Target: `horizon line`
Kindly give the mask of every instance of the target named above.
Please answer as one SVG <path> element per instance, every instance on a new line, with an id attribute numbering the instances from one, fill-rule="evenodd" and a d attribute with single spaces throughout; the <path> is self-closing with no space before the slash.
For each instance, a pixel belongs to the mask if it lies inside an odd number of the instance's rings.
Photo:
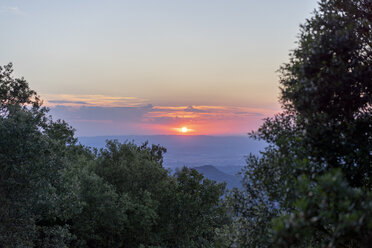
<path id="1" fill-rule="evenodd" d="M 194 135 L 188 134 L 189 135 L 175 134 L 126 134 L 108 135 L 104 135 L 86 136 L 77 136 L 77 138 L 87 138 L 106 137 L 118 137 L 123 136 L 121 137 L 134 136 L 168 136 L 187 137 L 205 136 L 210 137 L 249 137 L 248 133 L 244 134 L 238 134 L 224 135 L 202 134 L 198 135 Z"/>

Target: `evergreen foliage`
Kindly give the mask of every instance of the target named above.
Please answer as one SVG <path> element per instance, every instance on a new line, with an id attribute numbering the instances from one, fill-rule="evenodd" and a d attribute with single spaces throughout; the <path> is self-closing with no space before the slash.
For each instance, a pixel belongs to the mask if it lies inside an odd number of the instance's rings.
<path id="1" fill-rule="evenodd" d="M 207 180 L 195 170 L 184 169 L 173 176 L 162 165 L 165 148 L 157 145 L 150 146 L 146 143 L 141 146 L 130 143 L 120 143 L 116 141 L 107 141 L 106 147 L 98 151 L 79 145 L 74 137 L 74 130 L 64 121 L 54 121 L 47 115 L 48 109 L 41 106 L 41 102 L 35 91 L 31 90 L 25 80 L 12 77 L 12 63 L 0 68 L 0 242 L 2 247 L 157 247 L 213 247 L 217 236 L 215 230 L 229 221 L 221 197 L 225 191 L 225 185 Z"/>
<path id="2" fill-rule="evenodd" d="M 244 247 L 369 247 L 372 233 L 371 205 L 372 157 L 372 2 L 368 0 L 322 0 L 314 14 L 301 28 L 298 45 L 290 56 L 290 61 L 281 67 L 281 100 L 283 112 L 265 121 L 262 127 L 251 136 L 267 141 L 270 145 L 263 152 L 261 157 L 249 156 L 244 174 L 245 190 L 234 192 L 231 196 L 233 206 L 237 214 L 237 221 L 244 227 L 240 229 L 240 244 Z"/>

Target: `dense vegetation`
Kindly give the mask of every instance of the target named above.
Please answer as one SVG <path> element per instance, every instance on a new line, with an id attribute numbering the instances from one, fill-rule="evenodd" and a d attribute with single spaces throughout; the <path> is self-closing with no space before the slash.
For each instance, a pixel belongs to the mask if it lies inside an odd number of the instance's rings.
<path id="1" fill-rule="evenodd" d="M 266 141 L 270 144 L 263 153 L 261 157 L 249 156 L 244 174 L 245 191 L 232 194 L 233 205 L 239 217 L 241 246 L 251 247 L 370 247 L 372 240 L 372 56 L 372 2 L 368 0 L 323 0 L 312 18 L 302 25 L 297 48 L 292 52 L 289 62 L 281 67 L 281 100 L 283 112 L 267 120 L 253 136 Z"/>
<path id="2" fill-rule="evenodd" d="M 234 190 L 223 202 L 224 185 L 205 179 L 197 171 L 184 168 L 172 176 L 162 165 L 165 148 L 156 145 L 108 142 L 105 148 L 98 151 L 78 144 L 72 128 L 63 121 L 53 121 L 35 92 L 31 90 L 25 80 L 12 77 L 12 64 L 0 68 L 0 242 L 2 247 L 369 247 L 372 242 L 372 24 L 372 2 L 368 0 L 322 0 L 318 11 L 302 26 L 298 46 L 291 54 L 290 61 L 281 68 L 281 100 L 283 112 L 267 120 L 252 136 L 270 143 L 260 157 L 251 155 L 247 157 L 247 165 L 243 172 L 243 188 Z"/>
<path id="3" fill-rule="evenodd" d="M 206 179 L 194 170 L 183 168 L 173 176 L 162 167 L 164 148 L 156 145 L 149 146 L 145 144 L 138 146 L 131 143 L 122 144 L 115 141 L 108 141 L 106 148 L 99 151 L 89 149 L 78 144 L 73 135 L 73 129 L 62 121 L 53 121 L 47 114 L 47 109 L 41 106 L 40 100 L 25 80 L 12 78 L 12 64 L 0 68 L 0 177 L 0 242 L 3 247 L 195 247 L 201 245 L 205 247 L 214 247 L 217 240 L 215 229 L 229 222 L 225 208 L 220 199 L 226 186 Z"/>

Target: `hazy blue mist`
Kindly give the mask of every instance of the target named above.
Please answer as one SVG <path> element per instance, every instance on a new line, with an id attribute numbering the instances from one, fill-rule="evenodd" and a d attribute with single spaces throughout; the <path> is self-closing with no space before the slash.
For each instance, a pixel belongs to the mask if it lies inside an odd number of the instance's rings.
<path id="1" fill-rule="evenodd" d="M 167 148 L 167 152 L 164 157 L 164 166 L 168 168 L 175 168 L 184 166 L 193 167 L 208 165 L 212 165 L 229 174 L 235 174 L 238 170 L 245 165 L 245 156 L 251 153 L 258 155 L 260 150 L 266 146 L 265 142 L 253 140 L 247 136 L 193 136 L 171 135 L 153 135 L 151 136 L 108 136 L 86 137 L 80 137 L 79 140 L 82 144 L 93 147 L 100 148 L 105 147 L 105 140 L 110 139 L 116 139 L 121 142 L 128 141 L 134 141 L 137 145 L 147 141 L 151 144 L 159 144 Z"/>

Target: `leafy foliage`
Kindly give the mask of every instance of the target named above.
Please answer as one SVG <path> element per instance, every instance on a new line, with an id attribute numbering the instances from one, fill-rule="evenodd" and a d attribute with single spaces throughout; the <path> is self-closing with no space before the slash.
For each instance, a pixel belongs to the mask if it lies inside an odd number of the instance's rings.
<path id="1" fill-rule="evenodd" d="M 13 107 L 25 107 L 26 104 L 31 104 L 34 108 L 38 109 L 41 105 L 40 100 L 35 91 L 31 90 L 28 85 L 24 78 L 13 78 L 12 75 L 13 71 L 11 62 L 3 67 L 0 66 L 0 114 L 3 115 L 7 114 Z"/>
<path id="2" fill-rule="evenodd" d="M 74 137 L 74 130 L 62 120 L 54 121 L 47 115 L 48 109 L 41 106 L 41 102 L 35 91 L 29 89 L 28 83 L 23 79 L 13 79 L 12 74 L 12 64 L 0 68 L 0 242 L 3 247 L 151 247 L 213 247 L 217 237 L 216 229 L 229 221 L 221 197 L 224 193 L 225 185 L 206 180 L 196 171 L 185 168 L 176 175 L 172 175 L 162 167 L 164 153 L 166 149 L 158 145 L 150 146 L 146 143 L 141 146 L 130 143 L 122 144 L 116 141 L 107 141 L 106 148 L 99 151 L 79 145 Z"/>
<path id="3" fill-rule="evenodd" d="M 372 50 L 372 2 L 368 0 L 321 0 L 317 11 L 301 28 L 298 45 L 290 56 L 290 61 L 281 67 L 281 100 L 283 112 L 265 121 L 262 127 L 251 136 L 267 141 L 269 145 L 262 153 L 260 158 L 252 156 L 247 157 L 247 166 L 243 172 L 245 191 L 235 191 L 231 196 L 232 205 L 236 213 L 236 220 L 240 225 L 240 241 L 242 246 L 255 247 L 365 247 L 371 235 L 369 210 L 372 175 Z"/>
<path id="4" fill-rule="evenodd" d="M 229 222 L 225 207 L 220 204 L 220 199 L 225 190 L 225 184 L 219 184 L 214 181 L 206 179 L 194 169 L 189 169 L 186 166 L 176 173 L 176 185 L 172 200 L 168 206 L 169 211 L 175 214 L 170 215 L 171 221 L 171 227 L 175 232 L 171 242 L 170 247 L 215 247 L 214 241 L 216 237 L 215 233 L 216 229 Z"/>
<path id="5" fill-rule="evenodd" d="M 291 214 L 283 215 L 279 219 L 274 219 L 273 234 L 275 238 L 274 242 L 277 247 L 308 247 L 308 243 L 318 247 L 369 247 L 372 241 L 372 196 L 371 192 L 365 192 L 362 190 L 350 187 L 339 169 L 320 176 L 314 183 L 305 176 L 300 178 L 296 187 L 296 193 L 301 197 L 294 203 L 295 209 Z"/>
<path id="6" fill-rule="evenodd" d="M 0 143 L 0 164 L 1 176 L 0 183 L 1 219 L 0 242 L 11 246 L 31 246 L 36 243 L 41 247 L 60 247 L 60 243 L 65 243 L 71 238 L 67 226 L 63 224 L 79 211 L 79 200 L 73 190 L 77 182 L 73 178 L 67 176 L 69 168 L 68 157 L 68 145 L 72 145 L 76 141 L 72 138 L 73 130 L 64 122 L 55 122 L 45 117 L 46 109 L 41 107 L 35 92 L 28 89 L 28 84 L 22 79 L 14 79 L 9 76 L 12 71 L 10 64 L 1 70 L 0 83 L 1 92 Z M 31 104 L 30 108 L 26 104 Z"/>

